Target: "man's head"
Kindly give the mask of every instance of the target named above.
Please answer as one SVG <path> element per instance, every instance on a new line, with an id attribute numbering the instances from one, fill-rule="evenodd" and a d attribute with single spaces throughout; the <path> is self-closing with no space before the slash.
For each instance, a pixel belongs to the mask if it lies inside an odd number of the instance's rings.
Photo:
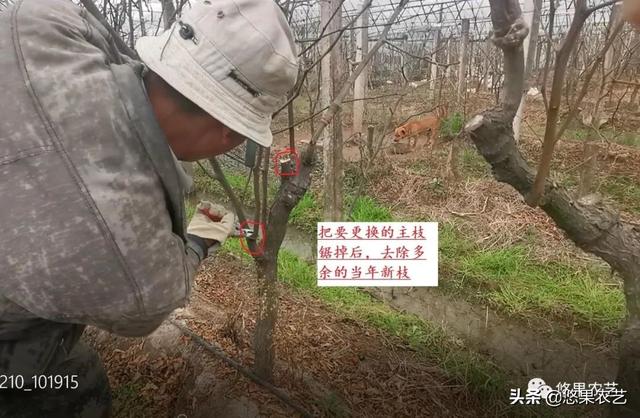
<path id="1" fill-rule="evenodd" d="M 145 84 L 152 107 L 157 120 L 172 150 L 178 159 L 182 161 L 195 161 L 208 158 L 227 152 L 244 142 L 246 138 L 242 135 L 230 129 L 173 88 L 158 75 L 150 70 L 145 76 Z"/>
<path id="2" fill-rule="evenodd" d="M 174 152 L 181 160 L 193 160 L 205 158 L 225 152 L 241 143 L 245 137 L 267 148 L 272 142 L 270 127 L 272 114 L 284 103 L 288 91 L 294 86 L 298 71 L 298 64 L 292 35 L 284 16 L 273 0 L 195 0 L 170 29 L 158 37 L 144 37 L 138 40 L 136 48 L 141 58 L 151 70 L 145 78 L 151 102 L 159 122 Z"/>

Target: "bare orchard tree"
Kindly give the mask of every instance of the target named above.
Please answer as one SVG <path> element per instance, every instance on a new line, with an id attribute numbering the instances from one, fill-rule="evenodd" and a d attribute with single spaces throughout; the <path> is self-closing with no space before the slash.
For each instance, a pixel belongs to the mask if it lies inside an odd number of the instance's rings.
<path id="1" fill-rule="evenodd" d="M 593 197 L 575 200 L 565 189 L 550 181 L 545 181 L 540 206 L 578 247 L 603 259 L 623 277 L 628 314 L 619 345 L 619 367 L 617 381 L 627 392 L 627 405 L 613 405 L 612 416 L 640 416 L 640 226 L 621 220 L 618 214 Z M 495 178 L 499 181 L 509 184 L 524 196 L 531 193 L 537 173 L 525 161 L 514 140 L 512 124 L 519 105 L 524 84 L 524 57 L 522 44 L 529 31 L 523 21 L 518 0 L 490 0 L 492 22 L 494 27 L 493 42 L 503 51 L 505 75 L 504 93 L 498 106 L 485 111 L 471 119 L 465 127 L 481 155 L 491 164 Z M 579 8 L 584 1 L 576 0 L 576 14 L 585 13 Z M 550 111 L 557 105 L 551 104 Z"/>
<path id="2" fill-rule="evenodd" d="M 316 159 L 316 145 L 326 128 L 340 109 L 345 98 L 358 76 L 366 67 L 371 59 L 384 43 L 391 26 L 405 7 L 409 0 L 401 0 L 394 10 L 375 44 L 350 75 L 335 91 L 335 95 L 322 117 L 307 146 L 301 154 L 300 158 L 301 162 L 299 170 L 296 175 L 281 178 L 280 186 L 271 205 L 267 209 L 266 176 L 269 163 L 269 149 L 264 150 L 261 166 L 262 176 L 254 184 L 257 206 L 258 222 L 264 224 L 266 233 L 261 242 L 257 242 L 257 233 L 247 240 L 247 245 L 256 262 L 259 285 L 259 304 L 253 341 L 255 358 L 254 371 L 262 379 L 271 380 L 276 356 L 273 337 L 278 315 L 278 296 L 276 287 L 278 271 L 277 259 L 286 231 L 290 213 L 307 191 L 310 185 Z M 329 54 L 342 35 L 369 7 L 372 1 L 367 0 L 359 13 L 355 16 L 338 32 L 338 36 L 316 61 L 309 66 L 298 79 L 295 93 L 291 96 L 290 102 L 297 96 L 309 71 L 315 67 L 325 54 Z M 215 172 L 215 177 L 221 182 L 230 199 L 242 225 L 247 222 L 242 206 L 226 180 L 220 167 L 213 157 L 210 162 Z M 286 173 L 291 171 L 290 162 L 283 161 L 281 172 Z M 281 110 L 288 107 L 288 102 Z M 279 164 L 280 160 L 273 163 Z"/>

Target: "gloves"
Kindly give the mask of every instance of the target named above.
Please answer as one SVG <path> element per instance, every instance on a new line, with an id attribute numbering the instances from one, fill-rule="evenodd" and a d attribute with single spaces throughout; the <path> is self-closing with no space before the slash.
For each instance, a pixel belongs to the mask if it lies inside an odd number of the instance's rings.
<path id="1" fill-rule="evenodd" d="M 233 231 L 235 228 L 236 219 L 234 214 L 226 211 L 225 207 L 206 201 L 202 201 L 196 206 L 196 211 L 187 229 L 187 233 L 203 238 L 218 241 L 221 245 Z"/>

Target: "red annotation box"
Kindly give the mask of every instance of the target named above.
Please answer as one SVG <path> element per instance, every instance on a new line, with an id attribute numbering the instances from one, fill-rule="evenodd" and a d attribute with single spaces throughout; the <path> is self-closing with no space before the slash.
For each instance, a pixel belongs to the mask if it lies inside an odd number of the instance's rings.
<path id="1" fill-rule="evenodd" d="M 273 158 L 274 166 L 274 170 L 275 176 L 280 177 L 294 177 L 298 175 L 300 171 L 301 162 L 300 158 L 295 150 L 291 148 L 285 148 L 285 149 L 276 153 Z M 283 173 L 281 163 L 285 162 L 289 165 L 289 171 Z"/>
<path id="2" fill-rule="evenodd" d="M 242 249 L 251 256 L 256 257 L 264 255 L 264 248 L 266 240 L 266 229 L 265 224 L 254 220 L 246 220 L 240 224 L 240 241 Z M 254 231 L 258 226 L 258 236 L 255 238 L 261 238 L 254 241 L 255 245 L 252 250 L 250 243 L 248 242 L 251 238 L 247 236 L 253 233 L 248 231 Z"/>

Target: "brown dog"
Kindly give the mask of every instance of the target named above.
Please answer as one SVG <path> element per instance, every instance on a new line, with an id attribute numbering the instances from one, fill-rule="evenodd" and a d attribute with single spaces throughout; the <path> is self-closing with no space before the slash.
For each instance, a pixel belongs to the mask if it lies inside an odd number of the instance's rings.
<path id="1" fill-rule="evenodd" d="M 408 122 L 395 129 L 394 134 L 394 142 L 401 142 L 406 137 L 412 149 L 416 147 L 417 137 L 423 133 L 427 133 L 427 143 L 430 149 L 434 146 L 440 126 L 441 120 L 448 114 L 446 105 L 440 105 L 435 110 L 419 119 Z M 413 145 L 410 144 L 413 139 Z"/>

